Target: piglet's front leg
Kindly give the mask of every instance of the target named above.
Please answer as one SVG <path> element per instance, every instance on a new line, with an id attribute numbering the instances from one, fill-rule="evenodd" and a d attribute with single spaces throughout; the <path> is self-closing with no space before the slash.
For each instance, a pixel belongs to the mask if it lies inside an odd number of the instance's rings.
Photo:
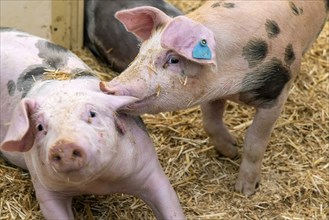
<path id="1" fill-rule="evenodd" d="M 154 170 L 147 178 L 139 196 L 150 206 L 155 215 L 157 219 L 176 220 L 181 220 L 186 219 L 182 209 L 176 193 L 170 183 L 167 177 L 161 168 L 159 163 L 158 167 L 160 168 Z"/>
<path id="2" fill-rule="evenodd" d="M 236 146 L 236 142 L 227 129 L 223 121 L 223 114 L 225 109 L 225 105 L 226 101 L 221 99 L 217 99 L 219 100 L 212 101 L 201 105 L 203 124 L 204 129 L 210 138 L 211 141 L 218 153 L 222 155 L 227 157 L 232 158 L 236 157 L 238 153 L 238 150 Z"/>
<path id="3" fill-rule="evenodd" d="M 72 210 L 72 197 L 68 196 L 61 195 L 60 193 L 48 190 L 43 187 L 38 180 L 34 180 L 33 183 L 36 192 L 36 196 L 40 206 L 41 211 L 45 219 L 50 220 L 56 219 L 67 220 L 73 220 L 74 216 Z"/>

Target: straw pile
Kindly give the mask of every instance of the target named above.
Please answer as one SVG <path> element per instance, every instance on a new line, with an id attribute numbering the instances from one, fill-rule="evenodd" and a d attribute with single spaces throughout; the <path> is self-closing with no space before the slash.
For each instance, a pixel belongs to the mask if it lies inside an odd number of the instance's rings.
<path id="1" fill-rule="evenodd" d="M 142 116 L 154 141 L 162 166 L 178 194 L 185 213 L 189 219 L 329 219 L 329 106 L 328 102 L 329 94 L 329 20 L 320 36 L 312 48 L 304 57 L 300 74 L 296 80 L 284 109 L 273 133 L 263 161 L 262 172 L 262 181 L 256 194 L 250 197 L 246 197 L 233 191 L 235 181 L 237 177 L 241 157 L 232 160 L 218 156 L 202 128 L 200 111 L 198 107 L 183 111 Z M 43 219 L 36 200 L 29 174 L 21 169 L 13 167 L 0 158 L 0 219 Z M 82 196 L 74 198 L 73 207 L 77 219 L 154 219 L 152 212 L 140 199 L 126 195 L 116 194 L 107 196 Z M 251 122 L 254 111 L 250 108 L 230 103 L 225 114 L 225 120 L 231 132 L 236 137 L 242 154 L 243 137 L 248 126 Z M 87 50 L 74 51 L 88 64 L 98 72 L 105 72 L 114 75 L 104 64 L 98 63 Z M 172 1 L 185 11 L 192 10 L 200 5 L 200 1 Z"/>

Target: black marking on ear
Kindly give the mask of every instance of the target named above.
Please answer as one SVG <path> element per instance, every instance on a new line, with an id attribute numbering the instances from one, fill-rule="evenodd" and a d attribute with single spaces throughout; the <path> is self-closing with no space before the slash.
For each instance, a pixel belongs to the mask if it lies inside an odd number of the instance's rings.
<path id="1" fill-rule="evenodd" d="M 233 3 L 229 3 L 225 2 L 224 4 L 223 2 L 223 7 L 228 8 L 234 8 L 235 6 L 235 4 Z"/>
<path id="2" fill-rule="evenodd" d="M 329 10 L 329 0 L 324 0 L 325 2 L 326 8 L 328 12 Z"/>
<path id="3" fill-rule="evenodd" d="M 291 78 L 291 72 L 289 68 L 283 65 L 283 64 L 280 60 L 276 58 L 272 58 L 271 60 L 264 63 L 252 72 L 248 73 L 245 77 L 242 84 L 242 91 L 241 89 L 239 100 L 246 104 L 251 105 L 257 107 L 264 107 L 264 108 L 273 106 L 276 100 L 281 93 L 283 89 L 286 84 Z"/>
<path id="4" fill-rule="evenodd" d="M 37 81 L 42 79 L 44 73 L 46 72 L 45 67 L 38 65 L 33 65 L 31 66 L 30 66 L 25 70 L 20 75 L 17 81 L 17 85 L 16 86 L 18 91 L 23 92 L 22 97 L 23 99 L 33 86 L 33 84 Z"/>
<path id="5" fill-rule="evenodd" d="M 217 2 L 211 5 L 212 8 L 219 7 L 221 6 L 221 2 Z"/>
<path id="6" fill-rule="evenodd" d="M 280 29 L 278 23 L 273 20 L 271 20 L 267 19 L 265 25 L 266 31 L 268 35 L 269 38 L 273 38 L 278 36 L 277 35 L 280 33 Z"/>
<path id="7" fill-rule="evenodd" d="M 13 80 L 9 80 L 7 83 L 7 87 L 8 93 L 10 96 L 13 96 L 16 90 L 16 85 L 14 81 Z"/>
<path id="8" fill-rule="evenodd" d="M 301 8 L 296 6 L 294 2 L 290 1 L 289 4 L 292 11 L 294 15 L 298 16 L 302 14 L 303 13 L 303 9 Z"/>
<path id="9" fill-rule="evenodd" d="M 289 65 L 291 65 L 296 58 L 295 55 L 293 48 L 291 43 L 289 44 L 288 44 L 285 50 L 284 61 Z"/>
<path id="10" fill-rule="evenodd" d="M 265 58 L 268 52 L 268 47 L 267 42 L 261 39 L 256 38 L 251 40 L 250 40 L 244 48 L 243 47 L 242 56 L 247 60 L 249 64 L 249 68 L 255 67 L 256 66 L 262 62 Z"/>
<path id="11" fill-rule="evenodd" d="M 69 51 L 65 48 L 61 46 L 52 43 L 48 41 L 43 40 L 39 40 L 36 44 L 36 46 L 39 50 L 39 52 L 38 56 L 43 59 L 44 64 L 54 69 L 60 69 L 64 67 L 67 63 L 67 59 Z"/>

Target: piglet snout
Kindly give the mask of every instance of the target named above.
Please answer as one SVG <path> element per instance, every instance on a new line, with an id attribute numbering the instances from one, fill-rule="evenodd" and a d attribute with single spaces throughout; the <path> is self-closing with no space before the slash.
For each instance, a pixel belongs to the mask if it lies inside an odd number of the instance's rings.
<path id="1" fill-rule="evenodd" d="M 63 173 L 67 173 L 80 170 L 85 165 L 87 160 L 86 157 L 86 153 L 84 149 L 74 143 L 68 142 L 58 142 L 50 149 L 48 158 L 49 160 L 50 165 L 58 172 Z"/>
<path id="2" fill-rule="evenodd" d="M 125 89 L 120 86 L 119 82 L 115 81 L 117 80 L 112 80 L 112 81 L 108 83 L 104 82 L 100 82 L 99 86 L 101 91 L 107 94 L 120 96 L 129 95 L 131 95 Z"/>

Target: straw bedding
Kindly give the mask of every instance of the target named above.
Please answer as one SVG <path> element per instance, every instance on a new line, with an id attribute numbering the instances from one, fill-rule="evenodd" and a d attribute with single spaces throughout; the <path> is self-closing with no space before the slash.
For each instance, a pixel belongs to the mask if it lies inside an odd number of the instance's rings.
<path id="1" fill-rule="evenodd" d="M 237 138 L 240 156 L 233 160 L 218 156 L 202 128 L 200 111 L 198 107 L 182 111 L 143 116 L 155 145 L 162 165 L 177 193 L 188 219 L 324 219 L 329 219 L 329 65 L 329 20 L 318 39 L 311 49 L 304 57 L 300 73 L 296 80 L 282 114 L 277 123 L 263 160 L 261 185 L 256 194 L 250 197 L 246 197 L 233 191 L 241 159 L 243 139 L 246 130 L 251 122 L 255 110 L 229 102 L 225 115 L 225 122 L 232 133 Z M 0 158 L 0 219 L 43 219 L 36 200 L 33 187 L 28 173 L 11 165 Z M 154 219 L 152 212 L 140 199 L 129 195 L 116 194 L 105 196 L 84 196 L 76 197 L 73 202 L 73 208 L 77 219 Z M 97 71 L 114 75 L 109 68 L 99 62 L 86 50 L 74 51 L 88 64 Z M 202 1 L 171 1 L 186 12 L 195 9 L 200 5 Z"/>

